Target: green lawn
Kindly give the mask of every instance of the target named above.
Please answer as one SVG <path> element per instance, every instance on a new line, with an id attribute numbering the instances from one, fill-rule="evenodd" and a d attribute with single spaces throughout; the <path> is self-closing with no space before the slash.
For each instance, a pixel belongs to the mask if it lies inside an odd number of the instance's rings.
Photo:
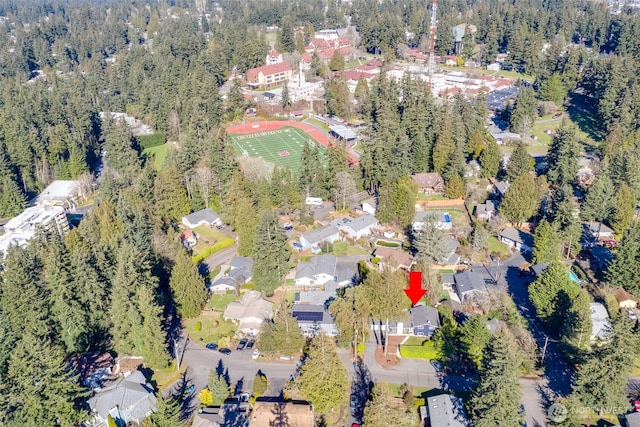
<path id="1" fill-rule="evenodd" d="M 312 117 L 313 118 L 306 119 L 304 122 L 312 125 L 319 128 L 328 133 L 330 130 L 329 126 L 317 119 Z"/>
<path id="2" fill-rule="evenodd" d="M 400 346 L 400 355 L 405 358 L 421 359 L 434 360 L 438 359 L 438 351 L 432 341 L 425 338 L 417 337 L 410 337 L 405 343 Z"/>
<path id="3" fill-rule="evenodd" d="M 229 303 L 234 301 L 238 298 L 232 290 L 224 294 L 215 294 L 211 296 L 208 306 L 212 309 L 219 312 L 223 312 L 226 307 Z"/>
<path id="4" fill-rule="evenodd" d="M 142 157 L 153 157 L 154 161 L 154 165 L 156 169 L 160 169 L 162 166 L 167 156 L 169 148 L 169 144 L 163 144 L 163 145 L 147 148 L 142 151 Z"/>
<path id="5" fill-rule="evenodd" d="M 192 319 L 186 319 L 183 321 L 186 331 L 193 340 L 202 344 L 203 345 L 207 343 L 217 343 L 222 337 L 233 337 L 237 328 L 231 321 L 225 321 L 220 314 L 212 313 L 213 314 L 200 315 L 199 317 Z M 197 322 L 200 322 L 202 327 L 199 332 L 196 327 Z"/>
<path id="6" fill-rule="evenodd" d="M 227 239 L 229 236 L 225 233 L 221 231 L 214 228 L 210 228 L 206 226 L 198 226 L 192 230 L 198 235 L 203 237 L 211 243 L 213 243 Z"/>
<path id="7" fill-rule="evenodd" d="M 452 221 L 454 226 L 459 227 L 466 227 L 470 226 L 468 216 L 465 212 L 461 210 L 456 208 L 452 208 L 448 207 L 449 208 L 438 208 L 424 209 L 427 211 L 442 212 L 446 212 L 450 214 Z"/>
<path id="8" fill-rule="evenodd" d="M 489 236 L 488 242 L 489 252 L 490 254 L 494 254 L 501 258 L 505 258 L 510 256 L 510 252 L 506 245 L 500 242 L 497 238 L 493 236 Z"/>
<path id="9" fill-rule="evenodd" d="M 295 172 L 298 171 L 301 165 L 301 153 L 306 142 L 319 147 L 321 155 L 321 160 L 324 164 L 326 161 L 324 154 L 326 149 L 303 131 L 297 128 L 285 126 L 279 129 L 248 134 L 230 134 L 234 148 L 238 154 L 256 157 L 260 157 L 267 161 L 279 166 L 288 168 Z"/>

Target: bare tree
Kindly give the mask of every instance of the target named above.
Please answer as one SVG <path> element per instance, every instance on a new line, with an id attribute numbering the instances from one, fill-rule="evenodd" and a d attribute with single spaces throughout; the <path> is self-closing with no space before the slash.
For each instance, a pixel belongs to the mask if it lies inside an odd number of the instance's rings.
<path id="1" fill-rule="evenodd" d="M 270 182 L 273 170 L 275 165 L 272 163 L 258 157 L 252 157 L 247 155 L 243 155 L 238 158 L 239 165 L 246 178 L 253 182 L 258 182 L 262 180 Z"/>
<path id="2" fill-rule="evenodd" d="M 355 181 L 351 175 L 351 174 L 345 171 L 336 173 L 335 188 L 334 187 L 335 194 L 336 208 L 340 209 L 345 209 L 347 206 L 347 200 L 357 192 L 357 189 Z"/>
<path id="3" fill-rule="evenodd" d="M 218 186 L 220 181 L 216 174 L 207 166 L 200 166 L 195 169 L 193 177 L 194 181 L 198 186 L 203 196 L 205 202 L 205 206 L 208 208 L 211 194 L 214 188 Z"/>
<path id="4" fill-rule="evenodd" d="M 89 195 L 93 193 L 94 189 L 94 178 L 93 174 L 89 173 L 84 173 L 77 177 L 77 182 L 75 190 L 78 196 L 86 200 Z"/>

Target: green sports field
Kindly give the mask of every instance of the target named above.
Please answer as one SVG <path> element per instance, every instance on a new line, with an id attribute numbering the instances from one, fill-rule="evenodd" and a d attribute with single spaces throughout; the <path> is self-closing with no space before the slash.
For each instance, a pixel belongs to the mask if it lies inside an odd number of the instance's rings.
<path id="1" fill-rule="evenodd" d="M 235 150 L 241 155 L 246 154 L 253 157 L 260 157 L 267 161 L 275 164 L 279 166 L 288 168 L 295 172 L 299 170 L 301 165 L 301 155 L 305 142 L 318 146 L 322 155 L 322 160 L 324 163 L 324 155 L 325 149 L 302 130 L 292 127 L 283 127 L 276 130 L 263 131 L 249 134 L 230 134 Z"/>

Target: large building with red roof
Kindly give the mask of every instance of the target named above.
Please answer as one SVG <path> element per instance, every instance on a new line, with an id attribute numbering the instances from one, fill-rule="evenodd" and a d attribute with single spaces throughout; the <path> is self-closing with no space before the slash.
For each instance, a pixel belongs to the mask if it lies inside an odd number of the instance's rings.
<path id="1" fill-rule="evenodd" d="M 247 71 L 247 83 L 252 88 L 258 88 L 267 89 L 282 85 L 292 77 L 292 68 L 286 63 L 282 62 L 277 64 L 267 65 L 251 69 Z"/>

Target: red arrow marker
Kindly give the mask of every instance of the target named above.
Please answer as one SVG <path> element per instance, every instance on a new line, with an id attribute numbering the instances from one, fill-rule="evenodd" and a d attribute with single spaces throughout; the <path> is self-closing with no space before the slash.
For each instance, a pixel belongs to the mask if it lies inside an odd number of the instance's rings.
<path id="1" fill-rule="evenodd" d="M 426 292 L 426 290 L 422 289 L 422 272 L 410 272 L 409 281 L 409 289 L 404 289 L 404 291 L 414 305 L 419 301 Z"/>

